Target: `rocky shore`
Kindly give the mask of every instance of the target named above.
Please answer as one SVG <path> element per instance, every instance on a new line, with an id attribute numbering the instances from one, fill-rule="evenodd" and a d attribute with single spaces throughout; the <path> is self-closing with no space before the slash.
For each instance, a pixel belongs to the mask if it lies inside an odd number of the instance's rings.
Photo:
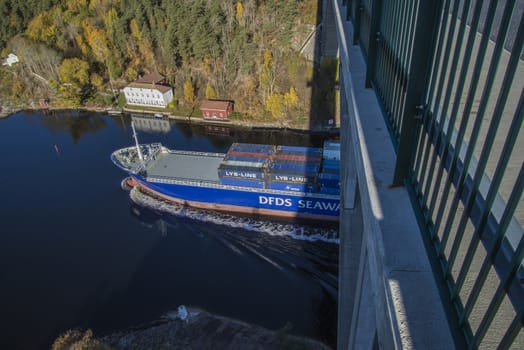
<path id="1" fill-rule="evenodd" d="M 185 308 L 181 311 L 180 307 L 177 311 L 169 313 L 159 320 L 150 324 L 100 337 L 95 336 L 91 331 L 82 332 L 74 331 L 68 331 L 55 340 L 51 350 L 61 350 L 77 348 L 102 349 L 124 349 L 128 350 L 139 349 L 182 349 L 186 350 L 197 349 L 228 349 L 232 350 L 269 349 L 296 349 L 327 350 L 332 348 L 318 341 L 290 335 L 288 327 L 275 331 L 229 318 L 212 314 L 196 308 Z"/>

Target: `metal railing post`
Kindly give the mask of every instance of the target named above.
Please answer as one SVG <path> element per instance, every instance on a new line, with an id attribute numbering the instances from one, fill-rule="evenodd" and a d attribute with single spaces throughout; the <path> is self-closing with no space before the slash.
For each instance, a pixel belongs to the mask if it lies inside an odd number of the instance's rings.
<path id="1" fill-rule="evenodd" d="M 354 26 L 353 45 L 355 45 L 359 43 L 360 30 L 361 20 L 361 13 L 363 9 L 363 5 L 362 5 L 361 1 L 355 1 L 353 2 L 354 8 Z"/>
<path id="2" fill-rule="evenodd" d="M 369 40 L 368 58 L 365 84 L 366 88 L 371 88 L 371 83 L 375 75 L 375 70 L 377 57 L 376 55 L 378 42 L 380 39 L 380 23 L 382 7 L 382 0 L 373 0 L 372 4 L 371 19 L 369 37 L 368 42 Z"/>
<path id="3" fill-rule="evenodd" d="M 433 38 L 435 30 L 437 15 L 441 10 L 442 2 L 424 1 L 420 1 L 415 28 L 415 34 L 411 61 L 411 65 L 408 76 L 409 78 L 407 85 L 405 105 L 401 121 L 401 128 L 395 170 L 393 178 L 393 185 L 402 185 L 409 172 L 412 152 L 415 142 L 416 129 L 418 124 L 417 117 L 423 108 L 423 94 L 428 81 L 431 57 L 435 47 Z"/>

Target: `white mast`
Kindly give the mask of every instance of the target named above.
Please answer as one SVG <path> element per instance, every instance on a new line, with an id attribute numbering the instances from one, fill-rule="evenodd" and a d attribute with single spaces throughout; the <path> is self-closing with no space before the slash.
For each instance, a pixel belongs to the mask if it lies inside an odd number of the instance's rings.
<path id="1" fill-rule="evenodd" d="M 131 125 L 133 133 L 133 136 L 135 141 L 137 152 L 139 158 L 142 162 L 144 160 L 139 144 L 133 120 L 131 120 Z"/>

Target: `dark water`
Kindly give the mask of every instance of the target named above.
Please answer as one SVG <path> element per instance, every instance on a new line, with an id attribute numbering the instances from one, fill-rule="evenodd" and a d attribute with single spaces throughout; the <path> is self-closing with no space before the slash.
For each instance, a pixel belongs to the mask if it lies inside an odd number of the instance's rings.
<path id="1" fill-rule="evenodd" d="M 0 122 L 0 349 L 48 349 L 59 334 L 70 328 L 92 329 L 98 335 L 151 321 L 183 304 L 277 330 L 289 323 L 292 327 L 291 333 L 312 337 L 333 345 L 336 337 L 336 280 L 338 244 L 322 240 L 336 235 L 336 228 L 296 225 L 187 210 L 123 191 L 119 184 L 125 175 L 110 162 L 109 155 L 113 150 L 132 144 L 129 115 L 115 117 L 85 112 L 54 112 L 51 116 L 38 113 L 19 113 Z M 229 135 L 211 135 L 201 126 L 170 123 L 166 132 L 138 131 L 141 143 L 161 141 L 165 146 L 202 151 L 226 151 L 232 142 L 270 143 L 320 146 L 323 137 L 274 131 L 210 130 Z"/>

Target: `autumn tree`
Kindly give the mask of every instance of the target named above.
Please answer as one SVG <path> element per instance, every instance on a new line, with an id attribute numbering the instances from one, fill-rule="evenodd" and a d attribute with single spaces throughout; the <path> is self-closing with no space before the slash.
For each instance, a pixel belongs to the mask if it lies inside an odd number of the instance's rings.
<path id="1" fill-rule="evenodd" d="M 70 59 L 64 59 L 60 65 L 59 70 L 59 77 L 62 84 L 59 86 L 59 92 L 65 102 L 69 103 L 75 106 L 81 105 L 82 100 L 86 97 L 88 85 L 90 81 L 89 68 L 88 62 L 77 58 L 72 58 Z"/>
<path id="2" fill-rule="evenodd" d="M 183 88 L 184 97 L 185 101 L 191 104 L 195 101 L 196 95 L 195 97 L 195 92 L 193 84 L 190 79 L 186 79 L 184 83 Z"/>
<path id="3" fill-rule="evenodd" d="M 207 99 L 216 99 L 217 97 L 216 91 L 215 90 L 212 85 L 208 83 L 206 86 L 205 93 L 206 100 Z"/>
<path id="4" fill-rule="evenodd" d="M 284 103 L 288 108 L 297 106 L 299 101 L 299 98 L 296 90 L 294 87 L 290 87 L 289 92 L 285 93 L 284 96 Z"/>
<path id="5" fill-rule="evenodd" d="M 239 1 L 237 1 L 236 6 L 236 20 L 240 27 L 244 27 L 245 26 L 244 9 L 244 8 L 241 2 Z"/>
<path id="6" fill-rule="evenodd" d="M 265 105 L 266 110 L 270 112 L 274 119 L 279 118 L 283 116 L 285 104 L 284 106 L 284 95 L 276 93 L 272 93 L 266 100 Z"/>
<path id="7" fill-rule="evenodd" d="M 26 31 L 27 36 L 33 40 L 37 42 L 42 42 L 52 47 L 56 42 L 59 29 L 57 25 L 53 15 L 51 12 L 46 11 L 41 13 L 31 20 Z"/>
<path id="8" fill-rule="evenodd" d="M 275 80 L 276 77 L 273 62 L 273 56 L 270 50 L 265 50 L 263 56 L 263 64 L 261 69 L 260 80 L 261 87 L 264 89 L 265 96 L 269 96 L 273 95 L 273 92 Z"/>

